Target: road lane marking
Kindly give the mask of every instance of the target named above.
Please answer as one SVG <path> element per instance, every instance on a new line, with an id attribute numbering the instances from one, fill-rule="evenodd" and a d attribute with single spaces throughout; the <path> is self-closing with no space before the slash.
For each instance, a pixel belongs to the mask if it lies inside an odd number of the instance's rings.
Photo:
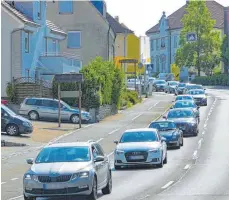
<path id="1" fill-rule="evenodd" d="M 200 149 L 202 144 L 203 138 L 201 138 L 198 142 L 198 149 Z"/>
<path id="2" fill-rule="evenodd" d="M 131 120 L 133 121 L 142 115 L 143 114 L 140 114 L 138 115 Z"/>
<path id="3" fill-rule="evenodd" d="M 137 200 L 143 200 L 149 197 L 150 197 L 150 195 L 146 195 L 146 196 L 140 198 Z"/>
<path id="4" fill-rule="evenodd" d="M 203 131 L 202 134 L 203 136 L 205 133 L 205 131 Z"/>
<path id="5" fill-rule="evenodd" d="M 1 184 L 6 184 L 6 182 L 1 182 Z"/>
<path id="6" fill-rule="evenodd" d="M 205 129 L 207 127 L 207 123 L 205 123 L 204 126 Z"/>
<path id="7" fill-rule="evenodd" d="M 193 154 L 193 158 L 194 160 L 197 159 L 197 153 L 198 153 L 196 149 Z"/>
<path id="8" fill-rule="evenodd" d="M 12 178 L 11 181 L 14 181 L 20 179 L 18 178 Z"/>
<path id="9" fill-rule="evenodd" d="M 186 170 L 190 168 L 190 165 L 188 163 L 184 168 L 184 170 Z"/>
<path id="10" fill-rule="evenodd" d="M 167 184 L 162 187 L 162 189 L 166 189 L 167 188 L 175 182 L 173 181 L 168 182 Z"/>
<path id="11" fill-rule="evenodd" d="M 117 129 L 116 129 L 108 133 L 108 135 L 110 135 L 120 130 L 120 128 L 119 128 Z"/>
<path id="12" fill-rule="evenodd" d="M 158 102 L 156 103 L 147 110 L 150 110 L 156 106 L 156 105 L 160 103 Z"/>
<path id="13" fill-rule="evenodd" d="M 9 200 L 13 200 L 18 199 L 23 197 L 23 195 L 22 195 L 8 199 Z"/>
<path id="14" fill-rule="evenodd" d="M 108 154 L 107 157 L 109 157 L 115 153 L 113 152 L 112 152 Z"/>
<path id="15" fill-rule="evenodd" d="M 105 138 L 100 138 L 100 139 L 96 141 L 98 143 L 104 139 Z"/>

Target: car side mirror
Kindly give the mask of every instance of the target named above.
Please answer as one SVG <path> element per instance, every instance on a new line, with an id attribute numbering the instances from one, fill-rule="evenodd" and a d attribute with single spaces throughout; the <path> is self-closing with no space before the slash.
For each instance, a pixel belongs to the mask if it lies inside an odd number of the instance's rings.
<path id="1" fill-rule="evenodd" d="M 104 161 L 104 157 L 102 156 L 97 156 L 94 161 L 95 162 L 100 162 Z"/>
<path id="2" fill-rule="evenodd" d="M 205 91 L 207 90 L 205 89 L 204 89 Z"/>
<path id="3" fill-rule="evenodd" d="M 197 106 L 198 111 L 200 108 L 200 106 Z"/>
<path id="4" fill-rule="evenodd" d="M 161 117 L 164 119 L 167 119 L 167 117 L 165 116 Z"/>
<path id="5" fill-rule="evenodd" d="M 26 163 L 32 165 L 33 164 L 33 160 L 34 159 L 30 158 L 26 160 L 28 162 Z"/>
<path id="6" fill-rule="evenodd" d="M 117 145 L 119 142 L 116 140 L 113 142 Z"/>
<path id="7" fill-rule="evenodd" d="M 170 109 L 173 109 L 175 107 L 171 106 Z"/>
<path id="8" fill-rule="evenodd" d="M 161 140 L 162 142 L 166 142 L 166 138 L 162 137 Z"/>

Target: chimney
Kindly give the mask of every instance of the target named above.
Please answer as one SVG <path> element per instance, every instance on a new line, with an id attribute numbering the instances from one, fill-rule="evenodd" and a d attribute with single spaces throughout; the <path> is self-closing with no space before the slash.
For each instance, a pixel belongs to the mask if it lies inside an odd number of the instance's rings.
<path id="1" fill-rule="evenodd" d="M 115 16 L 115 19 L 118 23 L 119 21 L 119 16 Z"/>

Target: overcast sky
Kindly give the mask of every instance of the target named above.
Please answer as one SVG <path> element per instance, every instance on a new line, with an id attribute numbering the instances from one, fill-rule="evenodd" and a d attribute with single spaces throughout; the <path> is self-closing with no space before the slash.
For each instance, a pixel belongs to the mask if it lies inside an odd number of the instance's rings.
<path id="1" fill-rule="evenodd" d="M 145 32 L 153 26 L 158 23 L 162 15 L 162 12 L 165 11 L 167 16 L 169 15 L 178 9 L 186 3 L 186 0 L 106 0 L 107 4 L 107 9 L 109 13 L 113 16 L 119 16 L 119 20 L 127 26 L 136 33 L 136 35 L 140 36 L 141 35 L 145 35 Z M 225 6 L 229 6 L 229 0 L 216 0 L 216 1 Z"/>

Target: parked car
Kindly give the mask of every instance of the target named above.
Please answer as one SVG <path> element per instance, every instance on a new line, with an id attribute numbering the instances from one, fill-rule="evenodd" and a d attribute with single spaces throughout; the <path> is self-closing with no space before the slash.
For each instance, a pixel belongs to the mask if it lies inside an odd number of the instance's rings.
<path id="1" fill-rule="evenodd" d="M 166 81 L 164 80 L 155 80 L 153 84 L 154 87 L 157 93 L 159 91 L 164 91 L 165 89 Z"/>
<path id="2" fill-rule="evenodd" d="M 114 154 L 114 163 L 115 169 L 120 169 L 125 166 L 134 166 L 155 165 L 161 168 L 165 164 L 167 163 L 167 150 L 166 139 L 160 136 L 159 132 L 155 129 L 147 128 L 137 129 L 126 130 L 121 137 L 120 141 L 114 141 L 117 145 Z"/>
<path id="3" fill-rule="evenodd" d="M 157 129 L 161 136 L 162 137 L 166 138 L 166 141 L 167 147 L 175 147 L 178 149 L 180 149 L 181 145 L 182 147 L 184 143 L 183 138 L 183 134 L 182 130 L 179 129 L 173 121 L 155 121 L 150 124 L 149 128 L 152 128 Z"/>
<path id="4" fill-rule="evenodd" d="M 167 93 L 171 93 L 175 94 L 176 87 L 178 86 L 179 82 L 177 81 L 168 81 L 165 86 L 165 92 Z"/>
<path id="5" fill-rule="evenodd" d="M 175 89 L 175 95 L 177 95 L 184 94 L 184 90 L 185 90 L 186 83 L 179 83 L 177 87 Z"/>
<path id="6" fill-rule="evenodd" d="M 58 109 L 59 107 L 58 100 L 54 99 L 46 98 L 26 98 L 21 105 L 19 112 L 22 115 L 28 116 L 30 120 L 38 120 L 43 118 L 44 119 L 58 120 Z M 70 107 L 66 102 L 61 101 L 61 119 L 64 121 L 69 121 L 73 123 L 78 123 L 79 121 L 79 109 Z M 82 121 L 84 122 L 88 122 L 92 119 L 89 113 L 85 111 L 81 111 Z"/>
<path id="7" fill-rule="evenodd" d="M 135 88 L 135 79 L 128 79 L 127 82 L 127 88 Z M 137 88 L 140 84 L 140 80 L 138 79 L 136 79 L 136 86 Z M 141 82 L 141 85 L 143 85 L 143 82 Z"/>
<path id="8" fill-rule="evenodd" d="M 1 104 L 6 105 L 8 104 L 8 101 L 3 99 L 1 99 Z"/>
<path id="9" fill-rule="evenodd" d="M 186 100 L 178 100 L 180 101 L 176 101 L 174 105 L 171 107 L 172 109 L 181 108 L 189 108 L 193 109 L 193 110 L 195 114 L 198 118 L 198 124 L 200 121 L 200 114 L 199 109 L 200 107 L 196 105 L 196 103 L 192 101 Z"/>
<path id="10" fill-rule="evenodd" d="M 194 97 L 193 99 L 192 95 L 178 95 L 175 100 L 175 101 L 184 100 L 194 101 Z"/>
<path id="11" fill-rule="evenodd" d="M 28 158 L 27 163 L 32 165 L 30 169 L 24 174 L 23 182 L 24 196 L 25 200 L 35 199 L 37 197 L 56 197 L 77 196 L 81 195 L 88 196 L 92 200 L 97 199 L 97 191 L 101 189 L 103 194 L 110 194 L 112 190 L 112 175 L 109 160 L 102 148 L 97 142 L 77 142 L 73 143 L 59 143 L 50 145 L 43 148 L 34 161 Z"/>
<path id="12" fill-rule="evenodd" d="M 207 97 L 204 90 L 200 89 L 192 89 L 194 90 L 189 90 L 188 94 L 193 96 L 195 103 L 199 106 L 207 106 Z"/>
<path id="13" fill-rule="evenodd" d="M 198 118 L 193 110 L 194 109 L 186 108 L 179 108 L 175 109 L 171 109 L 168 113 L 167 116 L 164 116 L 165 119 L 174 121 L 177 127 L 181 129 L 183 131 L 183 135 L 186 136 L 190 135 L 197 136 L 199 131 L 198 126 Z"/>
<path id="14" fill-rule="evenodd" d="M 8 135 L 13 136 L 23 134 L 29 134 L 33 132 L 33 128 L 32 124 L 29 120 L 22 117 L 13 112 L 13 111 L 6 106 L 5 105 L 1 105 L 1 130 L 2 132 L 6 132 Z"/>
<path id="15" fill-rule="evenodd" d="M 189 90 L 198 89 L 200 89 L 205 90 L 202 85 L 192 84 L 188 84 L 185 86 L 184 93 L 184 94 L 188 94 Z"/>

